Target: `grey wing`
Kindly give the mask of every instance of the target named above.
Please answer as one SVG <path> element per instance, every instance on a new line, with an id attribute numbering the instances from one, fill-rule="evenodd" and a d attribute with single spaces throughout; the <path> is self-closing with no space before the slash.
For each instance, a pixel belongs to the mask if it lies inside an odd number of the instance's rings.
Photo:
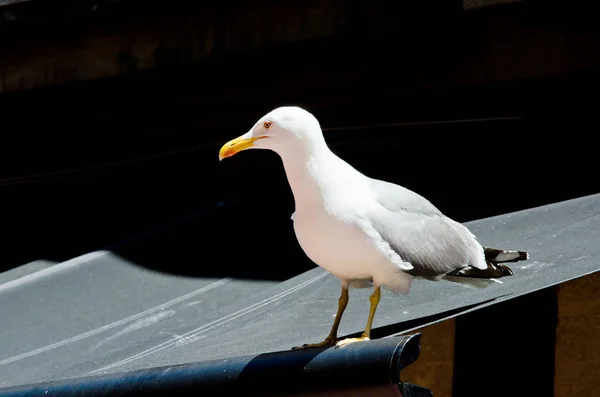
<path id="1" fill-rule="evenodd" d="M 371 216 L 372 225 L 379 234 L 403 260 L 411 263 L 414 268 L 410 273 L 416 276 L 429 277 L 441 276 L 449 272 L 469 265 L 483 270 L 487 267 L 483 253 L 483 249 L 474 236 L 465 226 L 445 216 L 428 201 L 417 194 L 397 185 L 385 183 L 376 184 L 377 193 L 375 197 L 382 208 Z"/>
<path id="2" fill-rule="evenodd" d="M 399 185 L 377 179 L 369 178 L 372 193 L 377 202 L 385 208 L 393 212 L 404 211 L 416 212 L 426 214 L 434 214 L 443 215 L 432 203 L 422 196 L 413 191 Z"/>
<path id="3" fill-rule="evenodd" d="M 379 234 L 402 259 L 412 264 L 414 268 L 411 272 L 414 276 L 429 277 L 440 276 L 452 271 L 469 265 L 481 269 L 486 269 L 485 259 L 482 248 L 473 235 L 463 226 L 442 215 L 427 215 L 405 211 L 392 212 L 388 211 L 378 211 L 377 215 L 371 216 L 372 225 Z"/>

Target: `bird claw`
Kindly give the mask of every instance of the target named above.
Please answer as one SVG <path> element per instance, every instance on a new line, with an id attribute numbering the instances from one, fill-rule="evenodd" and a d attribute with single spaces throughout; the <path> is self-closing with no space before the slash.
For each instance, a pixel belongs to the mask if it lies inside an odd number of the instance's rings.
<path id="1" fill-rule="evenodd" d="M 370 339 L 371 338 L 364 336 L 360 336 L 362 337 L 354 338 L 348 338 L 338 341 L 336 345 L 336 348 L 340 348 L 356 342 L 369 341 Z"/>
<path id="2" fill-rule="evenodd" d="M 301 346 L 292 347 L 292 350 L 302 350 L 310 348 L 317 348 L 329 346 L 334 346 L 338 340 L 339 339 L 327 338 L 323 341 L 318 343 L 306 344 L 304 344 Z"/>

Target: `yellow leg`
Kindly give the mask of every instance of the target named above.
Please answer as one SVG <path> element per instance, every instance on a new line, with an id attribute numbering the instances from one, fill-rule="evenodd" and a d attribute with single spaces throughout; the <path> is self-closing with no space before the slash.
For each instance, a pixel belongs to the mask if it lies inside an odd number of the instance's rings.
<path id="1" fill-rule="evenodd" d="M 292 350 L 298 349 L 302 349 L 316 347 L 332 346 L 338 341 L 337 335 L 338 329 L 340 324 L 341 318 L 348 304 L 349 299 L 348 286 L 342 286 L 341 295 L 338 301 L 338 307 L 336 315 L 332 326 L 328 336 L 325 340 L 319 343 L 307 344 L 297 347 L 293 347 Z"/>
<path id="2" fill-rule="evenodd" d="M 370 310 L 366 326 L 364 331 L 361 337 L 355 338 L 349 338 L 342 340 L 337 343 L 337 347 L 341 347 L 349 344 L 362 341 L 366 341 L 370 340 L 370 334 L 372 326 L 373 321 L 377 307 L 380 301 L 381 295 L 380 287 L 376 287 L 373 293 L 370 297 Z"/>

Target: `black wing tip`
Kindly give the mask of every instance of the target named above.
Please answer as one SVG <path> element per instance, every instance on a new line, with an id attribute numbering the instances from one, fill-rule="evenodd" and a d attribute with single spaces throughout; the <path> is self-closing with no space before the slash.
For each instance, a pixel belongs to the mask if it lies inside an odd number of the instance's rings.
<path id="1" fill-rule="evenodd" d="M 476 268 L 469 266 L 459 269 L 447 274 L 449 276 L 472 278 L 478 278 L 493 279 L 505 277 L 514 275 L 513 270 L 509 267 L 505 265 L 501 264 L 495 264 L 489 261 L 487 261 L 488 267 L 484 270 Z"/>

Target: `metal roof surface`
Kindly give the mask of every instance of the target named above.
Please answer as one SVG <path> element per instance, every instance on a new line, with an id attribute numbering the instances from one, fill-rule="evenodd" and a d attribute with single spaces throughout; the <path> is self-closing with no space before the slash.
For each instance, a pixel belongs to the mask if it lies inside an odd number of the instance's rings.
<path id="1" fill-rule="evenodd" d="M 19 278 L 3 279 L 0 273 L 0 387 L 97 374 L 116 373 L 130 370 L 287 350 L 296 345 L 320 340 L 326 335 L 332 322 L 339 293 L 339 281 L 318 267 L 283 282 L 217 278 L 188 278 L 155 272 L 129 262 L 110 252 L 94 252 L 54 266 L 44 267 Z M 438 320 L 598 271 L 600 263 L 600 194 L 467 223 L 484 245 L 526 250 L 532 255 L 529 261 L 512 264 L 515 275 L 484 289 L 473 289 L 447 282 L 415 281 L 408 296 L 395 296 L 384 291 L 374 322 L 374 335 L 379 337 L 412 329 L 434 319 Z M 367 318 L 369 289 L 351 290 L 350 303 L 341 323 L 340 335 L 361 332 Z M 382 331 L 380 327 L 393 324 L 393 331 Z"/>

